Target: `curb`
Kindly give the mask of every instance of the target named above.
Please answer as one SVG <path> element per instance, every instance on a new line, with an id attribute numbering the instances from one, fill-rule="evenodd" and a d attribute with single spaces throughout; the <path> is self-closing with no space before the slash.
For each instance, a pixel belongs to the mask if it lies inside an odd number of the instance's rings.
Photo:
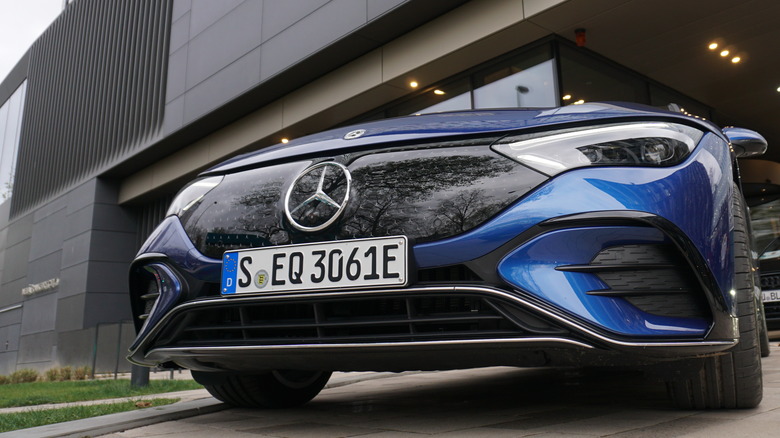
<path id="1" fill-rule="evenodd" d="M 0 438 L 79 438 L 107 434 L 154 424 L 167 421 L 171 421 L 198 415 L 216 412 L 230 407 L 213 398 L 206 398 L 136 411 L 125 412 L 90 418 L 0 433 Z"/>
<path id="2" fill-rule="evenodd" d="M 221 411 L 232 407 L 208 395 L 206 397 L 188 401 L 183 401 L 164 406 L 95 417 L 0 433 L 0 438 L 81 438 L 108 434 L 160 423 Z M 324 389 L 341 387 L 370 380 L 390 378 L 419 372 L 385 373 L 364 372 L 366 373 L 339 373 L 334 376 Z M 160 397 L 168 395 L 167 393 L 144 396 L 147 397 Z M 34 405 L 25 409 L 35 409 Z"/>

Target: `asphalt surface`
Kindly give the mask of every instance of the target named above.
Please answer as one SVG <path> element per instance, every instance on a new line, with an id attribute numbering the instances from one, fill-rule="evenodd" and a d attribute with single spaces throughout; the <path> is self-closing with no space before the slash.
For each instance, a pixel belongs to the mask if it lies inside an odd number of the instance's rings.
<path id="1" fill-rule="evenodd" d="M 764 400 L 758 408 L 749 410 L 693 411 L 678 410 L 668 402 L 663 383 L 645 379 L 637 373 L 608 370 L 586 371 L 547 369 L 492 368 L 422 373 L 336 373 L 326 389 L 310 403 L 300 408 L 285 410 L 254 410 L 231 408 L 210 397 L 205 390 L 177 393 L 183 400 L 172 405 L 4 433 L 0 437 L 163 437 L 167 438 L 286 437 L 336 437 L 369 436 L 373 438 L 429 436 L 444 437 L 722 437 L 780 437 L 780 342 L 773 340 L 771 357 L 764 359 Z"/>

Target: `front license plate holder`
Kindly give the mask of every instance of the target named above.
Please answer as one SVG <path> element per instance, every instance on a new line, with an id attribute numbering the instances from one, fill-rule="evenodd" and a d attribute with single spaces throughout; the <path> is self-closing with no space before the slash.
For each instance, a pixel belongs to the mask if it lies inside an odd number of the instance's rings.
<path id="1" fill-rule="evenodd" d="M 772 302 L 776 302 L 780 301 L 780 290 L 766 290 L 762 291 L 762 301 L 765 303 Z"/>
<path id="2" fill-rule="evenodd" d="M 227 296 L 289 292 L 392 287 L 401 287 L 407 285 L 408 259 L 408 242 L 405 236 L 386 237 L 288 245 L 232 251 L 223 254 L 221 294 Z"/>

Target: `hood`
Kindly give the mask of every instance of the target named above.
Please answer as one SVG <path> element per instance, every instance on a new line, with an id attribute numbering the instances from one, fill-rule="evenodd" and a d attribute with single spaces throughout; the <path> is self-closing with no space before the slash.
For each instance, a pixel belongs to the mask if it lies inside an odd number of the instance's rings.
<path id="1" fill-rule="evenodd" d="M 504 132 L 544 127 L 555 125 L 588 122 L 611 119 L 654 118 L 676 119 L 722 135 L 721 130 L 709 122 L 679 113 L 642 105 L 622 103 L 589 103 L 550 109 L 506 109 L 458 111 L 401 117 L 342 127 L 299 138 L 286 144 L 279 144 L 232 158 L 204 172 L 203 175 L 234 172 L 242 169 L 310 156 L 327 155 L 337 151 L 343 153 L 349 149 L 358 149 L 375 144 L 416 141 L 479 134 L 498 135 Z M 355 138 L 346 139 L 347 134 L 359 130 L 365 131 Z"/>

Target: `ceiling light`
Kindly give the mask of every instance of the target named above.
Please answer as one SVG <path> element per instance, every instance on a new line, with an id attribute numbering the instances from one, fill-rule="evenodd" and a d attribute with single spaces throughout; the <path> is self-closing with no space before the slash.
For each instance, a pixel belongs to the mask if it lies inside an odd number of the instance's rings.
<path id="1" fill-rule="evenodd" d="M 728 56 L 730 52 L 728 51 L 730 50 L 724 50 L 720 52 L 720 56 L 723 57 L 724 57 Z"/>
<path id="2" fill-rule="evenodd" d="M 779 92 L 780 92 L 780 87 L 778 87 L 776 91 Z"/>
<path id="3" fill-rule="evenodd" d="M 410 83 L 409 81 L 409 85 L 411 88 L 415 88 L 418 87 L 419 83 L 415 81 L 411 81 Z"/>
<path id="4" fill-rule="evenodd" d="M 572 97 L 572 95 L 568 94 L 567 94 L 562 97 L 563 100 L 570 100 Z"/>
<path id="5" fill-rule="evenodd" d="M 289 139 L 287 138 L 283 138 L 282 137 L 281 142 L 285 144 L 289 142 Z"/>
<path id="6" fill-rule="evenodd" d="M 434 89 L 434 94 L 439 95 L 444 95 L 445 93 L 444 91 L 437 89 L 435 91 Z"/>
<path id="7" fill-rule="evenodd" d="M 742 57 L 736 56 L 731 59 L 731 62 L 735 64 L 740 62 Z"/>
<path id="8" fill-rule="evenodd" d="M 711 42 L 708 47 L 710 50 L 714 50 L 718 48 L 718 43 L 716 42 Z"/>
<path id="9" fill-rule="evenodd" d="M 575 105 L 583 104 L 586 102 L 582 99 L 579 100 L 572 103 Z"/>

